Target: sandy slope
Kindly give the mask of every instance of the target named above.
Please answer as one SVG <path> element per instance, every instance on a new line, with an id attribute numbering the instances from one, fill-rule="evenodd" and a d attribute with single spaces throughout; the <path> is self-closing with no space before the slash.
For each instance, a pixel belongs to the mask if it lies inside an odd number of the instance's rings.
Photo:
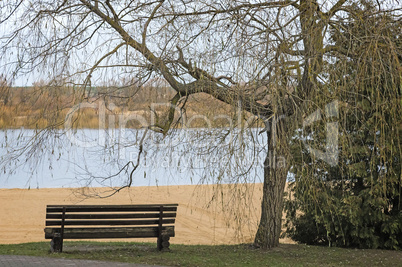
<path id="1" fill-rule="evenodd" d="M 178 216 L 176 222 L 176 237 L 171 239 L 171 243 L 190 244 L 227 244 L 251 242 L 257 226 L 262 189 L 260 184 L 251 184 L 246 186 L 214 186 L 210 185 L 192 186 L 144 187 L 135 187 L 123 190 L 110 198 L 102 199 L 84 196 L 89 194 L 98 193 L 105 190 L 99 187 L 95 192 L 86 188 L 76 189 L 0 189 L 0 244 L 44 241 L 44 234 L 45 208 L 47 204 L 135 204 L 158 203 L 179 203 Z M 149 242 L 155 242 L 151 239 L 145 240 Z"/>

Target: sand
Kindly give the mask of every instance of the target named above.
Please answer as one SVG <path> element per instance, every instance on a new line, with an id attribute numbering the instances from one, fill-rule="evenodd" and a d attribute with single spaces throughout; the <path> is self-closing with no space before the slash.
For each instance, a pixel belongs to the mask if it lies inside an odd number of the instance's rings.
<path id="1" fill-rule="evenodd" d="M 176 236 L 170 239 L 173 244 L 225 244 L 248 243 L 252 242 L 258 223 L 262 193 L 262 184 L 250 184 L 241 186 L 227 185 L 219 186 L 215 185 L 187 186 L 134 187 L 123 190 L 111 197 L 102 199 L 92 196 L 96 194 L 103 193 L 108 189 L 102 188 L 90 189 L 86 188 L 70 189 L 65 188 L 51 189 L 0 189 L 0 244 L 6 244 L 45 241 L 44 237 L 45 209 L 47 204 L 138 204 L 179 203 L 178 213 L 175 225 Z M 154 239 L 128 239 L 124 241 L 141 241 L 154 242 Z M 290 240 L 280 240 L 286 243 Z"/>

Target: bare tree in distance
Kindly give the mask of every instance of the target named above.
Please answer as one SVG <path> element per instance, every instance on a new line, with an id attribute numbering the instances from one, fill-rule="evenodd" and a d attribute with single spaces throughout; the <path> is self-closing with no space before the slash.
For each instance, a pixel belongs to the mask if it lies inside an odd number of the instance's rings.
<path id="1" fill-rule="evenodd" d="M 332 71 L 329 66 L 336 58 L 349 57 L 348 51 L 334 44 L 327 33 L 331 31 L 348 32 L 342 26 L 342 22 L 353 13 L 354 7 L 363 7 L 368 4 L 375 5 L 377 14 L 386 13 L 398 17 L 401 9 L 398 1 L 381 2 L 365 0 L 357 1 L 338 0 L 324 1 L 308 0 L 290 1 L 191 1 L 187 0 L 173 1 L 66 1 L 61 2 L 47 1 L 8 1 L 1 3 L 0 24 L 3 33 L 1 37 L 1 65 L 7 75 L 14 78 L 26 73 L 41 72 L 47 75 L 52 84 L 69 84 L 81 89 L 74 103 L 91 101 L 91 88 L 105 77 L 128 81 L 140 87 L 150 79 L 163 78 L 176 93 L 167 101 L 171 104 L 159 121 L 149 127 L 166 135 L 174 125 L 176 108 L 185 110 L 188 97 L 195 94 L 205 93 L 226 104 L 253 115 L 266 125 L 264 133 L 268 141 L 267 157 L 264 166 L 263 196 L 259 226 L 254 242 L 257 247 L 270 248 L 278 246 L 281 227 L 284 188 L 292 160 L 289 144 L 295 129 L 301 127 L 304 116 L 336 99 L 337 82 L 327 78 Z M 267 163 L 271 155 L 284 157 L 283 165 L 277 167 Z M 112 98 L 116 96 L 116 92 L 105 91 L 101 97 Z M 44 136 L 55 126 L 51 125 L 40 133 Z M 134 171 L 139 162 L 126 165 Z M 134 90 L 130 97 L 137 97 Z M 131 186 L 131 178 L 126 186 Z"/>

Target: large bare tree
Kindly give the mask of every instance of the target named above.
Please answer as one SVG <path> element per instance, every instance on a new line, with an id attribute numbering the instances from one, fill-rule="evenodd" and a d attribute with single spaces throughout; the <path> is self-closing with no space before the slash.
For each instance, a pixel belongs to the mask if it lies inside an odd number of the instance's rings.
<path id="1" fill-rule="evenodd" d="M 164 119 L 151 126 L 166 135 L 173 124 L 175 107 L 184 108 L 188 96 L 199 93 L 206 93 L 223 102 L 254 115 L 266 125 L 264 133 L 268 140 L 267 158 L 264 167 L 263 195 L 259 227 L 255 239 L 255 245 L 265 248 L 278 246 L 280 235 L 284 188 L 291 163 L 289 143 L 295 129 L 301 126 L 303 115 L 334 98 L 330 89 L 327 64 L 337 57 L 347 57 L 349 53 L 329 39 L 329 31 L 345 32 L 342 21 L 353 14 L 353 6 L 363 6 L 369 2 L 375 6 L 378 13 L 398 14 L 401 9 L 396 0 L 385 3 L 367 0 L 355 1 L 340 0 L 318 1 L 314 0 L 252 1 L 229 0 L 217 1 L 192 1 L 188 0 L 158 1 L 92 1 L 80 0 L 50 1 L 40 0 L 32 2 L 17 0 L 1 2 L 0 25 L 2 30 L 1 43 L 1 66 L 8 77 L 41 71 L 58 83 L 69 83 L 82 87 L 82 101 L 90 98 L 87 88 L 99 83 L 102 77 L 113 77 L 120 80 L 143 81 L 155 77 L 162 77 L 176 93 L 169 101 L 171 105 Z M 273 154 L 285 158 L 281 166 L 267 164 Z"/>

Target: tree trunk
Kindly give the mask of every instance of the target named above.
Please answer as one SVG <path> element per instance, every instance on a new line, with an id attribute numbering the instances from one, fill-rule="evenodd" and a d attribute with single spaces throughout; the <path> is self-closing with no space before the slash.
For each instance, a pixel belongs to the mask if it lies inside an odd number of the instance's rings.
<path id="1" fill-rule="evenodd" d="M 278 114 L 275 121 L 275 117 L 271 122 L 271 132 L 267 133 L 268 137 L 268 153 L 265 162 L 262 207 L 260 223 L 254 241 L 255 245 L 265 249 L 275 247 L 279 245 L 279 239 L 281 231 L 284 188 L 286 183 L 287 176 L 290 166 L 290 162 L 291 156 L 289 150 L 289 143 L 292 132 L 293 126 L 286 125 L 282 120 L 278 120 Z M 300 16 L 301 34 L 304 46 L 304 57 L 305 61 L 302 76 L 297 87 L 298 98 L 292 98 L 292 102 L 298 107 L 299 112 L 304 109 L 304 102 L 309 103 L 308 100 L 312 94 L 317 93 L 319 84 L 317 81 L 318 74 L 322 72 L 323 62 L 323 30 L 326 23 L 318 16 L 319 6 L 316 0 L 301 0 L 299 6 Z M 291 108 L 292 112 L 285 112 L 282 99 L 285 99 L 285 95 L 279 95 L 279 101 L 276 102 L 279 109 L 275 113 L 294 117 L 292 119 L 294 123 L 298 115 L 292 116 L 296 111 L 295 105 Z M 285 81 L 282 85 L 285 89 L 288 85 Z"/>
<path id="2" fill-rule="evenodd" d="M 292 130 L 294 126 L 286 125 L 278 116 L 271 121 L 271 132 L 267 132 L 268 140 L 268 153 L 264 165 L 264 177 L 262 207 L 260 223 L 256 234 L 254 244 L 259 247 L 266 249 L 278 246 L 281 232 L 284 190 L 289 169 L 291 156 L 289 150 L 289 143 Z M 310 95 L 318 90 L 317 75 L 322 72 L 323 60 L 323 31 L 325 23 L 316 15 L 319 14 L 317 1 L 313 0 L 302 0 L 299 7 L 300 13 L 300 20 L 304 49 L 304 57 L 305 59 L 303 75 L 297 87 L 299 100 L 292 98 L 292 101 L 296 101 L 299 110 L 304 108 L 303 101 L 309 99 Z M 289 113 L 285 112 L 283 102 L 278 101 L 277 106 L 281 109 L 276 112 L 291 116 L 294 112 Z M 281 85 L 284 87 L 289 86 L 286 82 Z M 279 97 L 284 100 L 284 95 Z M 292 111 L 296 111 L 295 106 Z"/>
<path id="3" fill-rule="evenodd" d="M 283 127 L 279 127 L 278 123 L 272 127 L 271 133 L 267 132 L 268 140 L 268 152 L 264 164 L 264 173 L 263 194 L 261 216 L 259 226 L 255 237 L 254 244 L 256 246 L 265 249 L 273 248 L 279 245 L 279 239 L 281 232 L 283 204 L 283 198 L 287 175 L 289 168 L 289 154 L 287 141 L 283 131 Z"/>

